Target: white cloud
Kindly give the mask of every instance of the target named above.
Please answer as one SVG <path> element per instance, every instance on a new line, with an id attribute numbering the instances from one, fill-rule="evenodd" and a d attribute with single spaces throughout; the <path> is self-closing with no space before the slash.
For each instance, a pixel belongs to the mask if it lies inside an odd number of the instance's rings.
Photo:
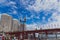
<path id="1" fill-rule="evenodd" d="M 49 18 L 48 21 L 51 22 L 51 18 Z"/>
<path id="2" fill-rule="evenodd" d="M 30 24 L 26 25 L 27 30 L 35 30 L 36 28 L 36 24 L 34 23 L 35 24 Z"/>
<path id="3" fill-rule="evenodd" d="M 35 0 L 35 3 L 32 5 L 26 4 L 29 5 L 25 8 L 28 10 L 33 10 L 37 12 L 39 12 L 41 10 L 49 10 L 53 9 L 57 11 L 56 13 L 55 11 L 51 17 L 55 17 L 58 13 L 59 11 L 60 13 L 60 2 L 57 1 L 59 0 Z M 24 6 L 26 2 L 24 0 L 23 2 Z M 46 13 L 46 17 L 48 14 L 50 13 Z M 35 16 L 30 16 L 33 17 Z M 50 17 L 49 20 L 50 22 Z M 38 16 L 37 18 L 39 18 Z M 44 17 L 43 19 L 45 19 Z M 25 2 L 25 3 L 24 4 L 24 2 Z"/>
<path id="4" fill-rule="evenodd" d="M 27 19 L 34 19 L 32 18 L 40 19 L 40 16 L 39 18 L 40 15 L 37 15 L 37 16 L 34 14 L 33 13 L 30 17 L 26 16 Z"/>
<path id="5" fill-rule="evenodd" d="M 58 22 L 60 23 L 60 15 L 58 15 L 54 17 L 57 21 Z"/>
<path id="6" fill-rule="evenodd" d="M 0 0 L 0 4 L 6 2 L 8 0 Z"/>
<path id="7" fill-rule="evenodd" d="M 11 1 L 10 0 L 9 4 L 17 4 L 15 2 Z"/>
<path id="8" fill-rule="evenodd" d="M 26 26 L 27 28 L 27 30 L 34 30 L 38 29 L 36 30 L 45 29 L 53 29 L 60 28 L 60 24 L 57 22 L 52 22 L 50 23 L 44 24 L 40 24 L 36 25 L 38 24 L 34 25 L 36 24 L 31 24 Z M 39 26 L 39 27 L 38 28 L 38 26 Z"/>
<path id="9" fill-rule="evenodd" d="M 30 11 L 33 10 L 36 12 L 38 12 L 42 10 L 49 10 L 50 11 L 52 9 L 57 11 L 52 12 L 52 16 L 49 18 L 48 19 L 49 22 L 46 24 L 40 25 L 38 22 L 39 25 L 39 26 L 43 28 L 44 26 L 44 29 L 55 28 L 60 28 L 60 24 L 59 26 L 60 22 L 60 13 L 59 15 L 60 11 L 60 2 L 57 1 L 59 0 L 41 0 L 43 1 L 40 0 L 36 0 L 34 4 L 32 5 L 26 4 L 26 2 L 22 2 L 25 4 L 23 5 L 27 5 L 26 8 L 26 9 Z M 35 29 L 38 25 L 36 24 L 37 25 L 33 24 L 31 24 L 26 26 L 30 29 Z M 34 14 L 30 17 L 32 18 L 37 17 L 35 18 L 39 18 L 39 16 L 35 17 L 37 16 L 34 16 Z M 43 17 L 43 21 L 45 22 L 45 17 Z M 46 16 L 50 13 L 46 13 L 45 16 Z M 51 21 L 51 19 L 55 20 L 57 21 Z M 29 19 L 30 19 L 30 18 L 29 17 Z M 56 25 L 56 26 L 55 27 L 55 25 Z"/>
<path id="10" fill-rule="evenodd" d="M 59 9 L 60 7 L 59 6 L 60 6 L 60 3 L 57 0 L 43 0 L 41 1 L 41 0 L 36 0 L 35 3 L 33 5 L 30 5 L 28 4 L 28 7 L 26 7 L 27 10 L 34 10 L 34 11 L 38 12 L 43 9 L 43 10 L 57 9 L 57 8 L 60 10 L 60 9 Z M 58 8 L 59 7 L 59 8 Z"/>
<path id="11" fill-rule="evenodd" d="M 38 16 L 35 18 L 40 19 L 40 17 Z"/>
<path id="12" fill-rule="evenodd" d="M 57 10 L 60 12 L 60 3 L 59 1 L 58 8 Z"/>
<path id="13" fill-rule="evenodd" d="M 44 16 L 42 18 L 44 21 L 46 17 Z"/>
<path id="14" fill-rule="evenodd" d="M 42 27 L 40 23 L 33 23 L 31 24 L 26 24 L 26 30 L 37 30 L 35 29 L 40 30 Z"/>
<path id="15" fill-rule="evenodd" d="M 40 29 L 51 29 L 60 28 L 60 14 L 57 12 L 53 12 L 52 16 L 48 19 L 49 21 L 49 22 L 45 24 L 35 23 L 28 25 L 27 26 L 27 30 L 35 30 L 37 28 L 38 29 L 42 28 Z M 51 21 L 51 18 L 55 20 L 57 21 Z M 45 17 L 42 18 L 45 19 Z M 39 27 L 38 28 L 38 26 L 39 26 Z"/>
<path id="16" fill-rule="evenodd" d="M 13 14 L 17 14 L 17 11 L 15 10 L 14 9 Z"/>
<path id="17" fill-rule="evenodd" d="M 56 12 L 54 12 L 51 17 L 53 19 L 57 21 L 58 22 L 60 22 L 60 13 Z"/>

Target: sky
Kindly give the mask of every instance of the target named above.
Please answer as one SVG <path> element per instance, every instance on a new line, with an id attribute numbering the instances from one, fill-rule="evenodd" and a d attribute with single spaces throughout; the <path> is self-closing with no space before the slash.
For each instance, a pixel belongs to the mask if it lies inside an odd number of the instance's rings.
<path id="1" fill-rule="evenodd" d="M 56 24 L 60 22 L 60 0 L 0 0 L 0 14 L 6 13 L 7 14 L 12 16 L 13 18 L 14 20 L 14 18 L 19 20 L 21 16 L 22 20 L 25 16 L 26 18 L 26 24 L 28 28 L 29 26 L 29 29 L 33 28 L 33 29 L 40 26 L 41 25 L 47 25 L 52 23 L 53 25 L 55 23 Z"/>

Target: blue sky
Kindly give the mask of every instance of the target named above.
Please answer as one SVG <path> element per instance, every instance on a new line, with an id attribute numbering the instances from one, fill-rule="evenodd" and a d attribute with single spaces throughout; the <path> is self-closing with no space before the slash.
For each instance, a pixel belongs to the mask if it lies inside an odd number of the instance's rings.
<path id="1" fill-rule="evenodd" d="M 59 18 L 56 17 L 59 16 L 60 18 L 60 0 L 0 0 L 0 14 L 1 14 L 5 13 L 10 15 L 14 18 L 19 19 L 19 17 L 22 17 L 22 20 L 25 16 L 27 18 L 26 23 L 28 25 L 34 25 L 37 24 L 35 25 L 45 24 L 53 22 L 58 22 L 56 21 L 60 22 Z"/>

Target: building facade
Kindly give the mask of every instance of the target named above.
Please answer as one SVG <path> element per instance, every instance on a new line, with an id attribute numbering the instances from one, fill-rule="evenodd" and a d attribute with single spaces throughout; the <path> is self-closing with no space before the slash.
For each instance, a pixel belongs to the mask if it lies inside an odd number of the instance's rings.
<path id="1" fill-rule="evenodd" d="M 0 23 L 0 32 L 4 31 L 3 30 L 3 28 Z"/>
<path id="2" fill-rule="evenodd" d="M 0 20 L 0 32 L 4 31 L 3 30 L 3 27 L 1 25 L 1 17 Z"/>
<path id="3" fill-rule="evenodd" d="M 17 19 L 13 19 L 12 31 L 13 32 L 19 31 L 19 23 Z"/>
<path id="4" fill-rule="evenodd" d="M 25 31 L 26 30 L 25 23 L 22 23 L 25 22 L 25 18 L 24 21 L 22 22 L 20 22 L 16 19 L 11 19 L 13 18 L 9 15 L 7 14 L 3 14 L 1 15 L 0 26 L 0 31 L 7 32 L 12 32 L 21 31 Z"/>
<path id="5" fill-rule="evenodd" d="M 26 31 L 26 29 L 25 24 L 20 24 L 19 29 L 19 31 Z"/>
<path id="6" fill-rule="evenodd" d="M 12 24 L 12 17 L 7 14 L 2 14 L 1 17 L 1 24 L 3 28 L 3 31 L 6 32 L 11 32 Z"/>

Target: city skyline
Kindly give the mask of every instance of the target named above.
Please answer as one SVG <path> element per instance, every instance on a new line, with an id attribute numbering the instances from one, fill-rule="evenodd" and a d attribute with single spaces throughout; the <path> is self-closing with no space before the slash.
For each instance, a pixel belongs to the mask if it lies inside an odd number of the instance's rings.
<path id="1" fill-rule="evenodd" d="M 14 19 L 12 18 L 13 17 L 7 14 L 6 14 L 5 13 L 1 15 L 1 18 L 0 18 L 1 20 L 0 20 L 0 27 L 1 27 L 1 31 L 2 31 L 2 28 L 4 28 L 5 31 L 8 31 L 8 29 L 12 31 L 18 31 L 19 30 L 19 31 L 22 31 L 23 30 L 23 26 L 22 23 L 20 22 L 20 20 Z M 33 25 L 33 28 L 32 25 L 29 26 L 29 25 L 28 25 L 25 23 L 25 28 L 26 28 L 26 30 L 36 30 L 37 29 L 37 30 L 40 30 L 40 29 L 54 29 L 54 28 L 60 28 L 60 25 L 59 22 L 48 23 L 48 24 L 41 24 L 37 26 L 36 24 L 35 26 Z M 22 20 L 21 21 L 23 21 L 24 19 Z M 4 26 L 4 27 L 3 27 Z"/>
<path id="2" fill-rule="evenodd" d="M 18 32 L 18 31 L 23 31 L 23 24 L 21 24 L 21 22 L 19 22 L 19 20 L 16 19 L 14 19 L 9 15 L 8 14 L 3 14 L 1 15 L 1 18 L 0 18 L 1 20 L 0 20 L 0 32 Z M 24 26 L 25 29 L 25 26 Z M 25 24 L 24 24 L 25 25 Z M 22 25 L 22 26 L 21 26 Z M 21 30 L 22 29 L 22 30 Z M 25 30 L 26 30 L 26 29 Z"/>

